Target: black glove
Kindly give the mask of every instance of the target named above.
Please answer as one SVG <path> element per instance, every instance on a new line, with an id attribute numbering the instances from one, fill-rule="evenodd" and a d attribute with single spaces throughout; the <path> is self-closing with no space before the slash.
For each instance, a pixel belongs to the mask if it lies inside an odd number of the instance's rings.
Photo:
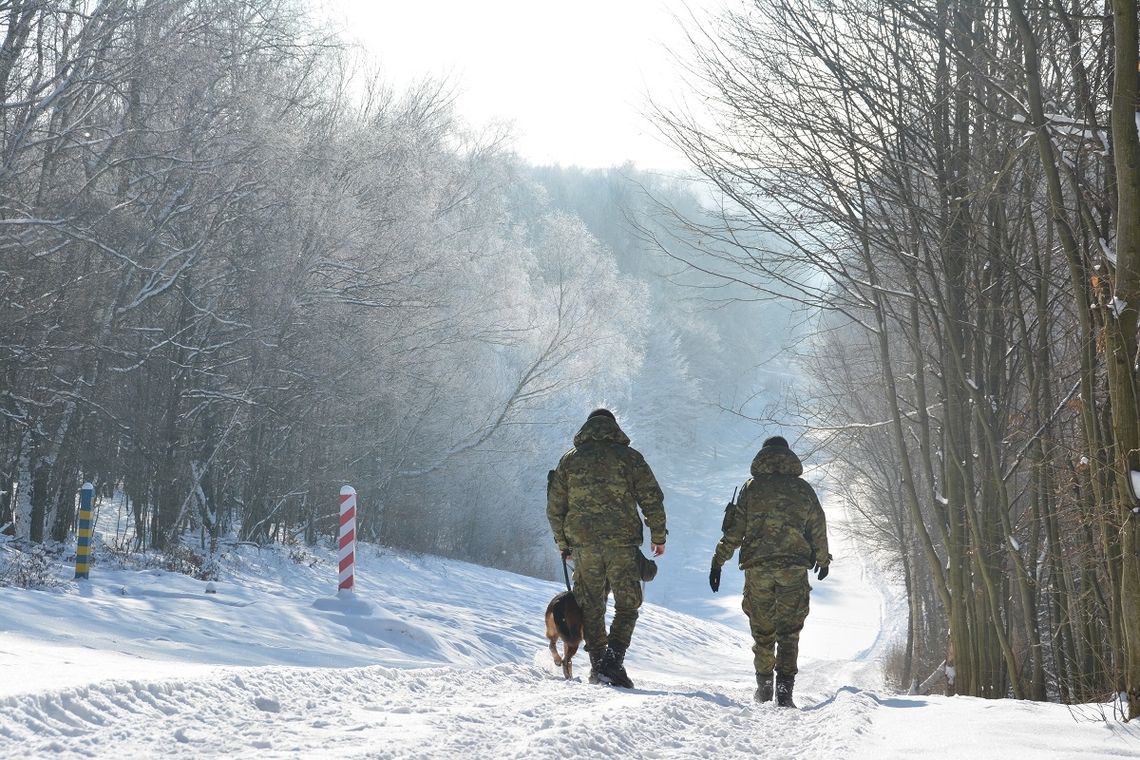
<path id="1" fill-rule="evenodd" d="M 561 557 L 564 561 L 572 559 L 572 549 L 567 548 L 562 550 L 561 551 Z"/>
<path id="2" fill-rule="evenodd" d="M 721 576 L 721 566 L 715 564 L 715 561 L 711 567 L 709 575 L 709 584 L 711 589 L 714 593 L 719 591 Z"/>
<path id="3" fill-rule="evenodd" d="M 822 565 L 822 566 L 817 563 L 814 568 L 817 574 L 817 580 L 821 581 L 825 579 L 828 575 L 829 571 L 829 565 Z"/>

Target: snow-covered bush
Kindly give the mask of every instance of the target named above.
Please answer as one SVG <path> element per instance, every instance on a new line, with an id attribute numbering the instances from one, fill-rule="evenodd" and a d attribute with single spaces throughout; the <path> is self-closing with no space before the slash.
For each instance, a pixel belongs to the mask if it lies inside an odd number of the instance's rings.
<path id="1" fill-rule="evenodd" d="M 57 587 L 60 581 L 54 570 L 57 558 L 52 550 L 53 544 L 24 544 L 10 541 L 0 545 L 0 587 L 13 586 L 26 589 L 39 589 Z"/>

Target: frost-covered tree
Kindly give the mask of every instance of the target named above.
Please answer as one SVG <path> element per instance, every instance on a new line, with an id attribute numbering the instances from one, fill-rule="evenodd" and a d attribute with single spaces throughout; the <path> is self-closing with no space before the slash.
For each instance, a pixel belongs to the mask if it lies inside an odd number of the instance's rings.
<path id="1" fill-rule="evenodd" d="M 911 614 L 944 616 L 949 632 L 946 642 L 914 640 L 938 635 L 939 626 L 913 625 L 908 662 L 943 650 L 950 688 L 963 693 L 1082 701 L 1125 690 L 1134 715 L 1134 581 L 1126 474 L 1134 464 L 1136 414 L 1130 401 L 1137 332 L 1119 292 L 1132 293 L 1125 256 L 1136 217 L 1128 203 L 1135 178 L 1135 2 L 1116 9 L 1117 44 L 1105 47 L 1099 6 L 1054 8 L 900 1 L 818 5 L 790 0 L 742 4 L 691 35 L 698 46 L 693 82 L 711 107 L 708 118 L 662 108 L 662 126 L 708 180 L 730 198 L 718 218 L 691 218 L 706 240 L 682 257 L 698 269 L 767 297 L 782 289 L 825 314 L 819 337 L 805 346 L 818 380 L 802 409 L 813 433 L 845 468 L 869 534 L 925 597 Z M 1106 99 L 1108 81 L 1123 89 Z"/>

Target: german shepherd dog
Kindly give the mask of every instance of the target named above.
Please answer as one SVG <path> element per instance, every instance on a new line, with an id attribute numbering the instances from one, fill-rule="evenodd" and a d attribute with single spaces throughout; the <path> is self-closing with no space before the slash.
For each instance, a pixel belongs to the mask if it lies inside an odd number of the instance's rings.
<path id="1" fill-rule="evenodd" d="M 566 679 L 572 679 L 572 668 L 571 659 L 576 652 L 583 638 L 583 622 L 581 609 L 574 596 L 569 590 L 558 594 L 550 601 L 545 613 L 546 633 L 555 666 L 561 666 Z M 560 637 L 564 645 L 564 654 L 560 657 L 556 643 Z"/>

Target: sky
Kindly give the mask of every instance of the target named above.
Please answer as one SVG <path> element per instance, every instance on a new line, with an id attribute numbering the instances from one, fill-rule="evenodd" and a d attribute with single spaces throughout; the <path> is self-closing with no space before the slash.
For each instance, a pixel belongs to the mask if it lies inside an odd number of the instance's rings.
<path id="1" fill-rule="evenodd" d="M 536 2 L 532 0 L 439 0 L 423 3 L 382 0 L 325 0 L 328 14 L 345 28 L 346 36 L 360 43 L 377 59 L 385 75 L 398 87 L 425 77 L 445 77 L 459 89 L 457 105 L 462 117 L 475 127 L 496 122 L 511 122 L 518 154 L 533 163 L 604 167 L 632 161 L 642 169 L 678 170 L 685 167 L 685 159 L 660 137 L 647 114 L 649 98 L 673 103 L 685 92 L 675 54 L 686 55 L 689 48 L 679 19 L 690 14 L 682 0 L 580 0 L 574 3 Z M 710 2 L 693 4 L 708 9 Z"/>

